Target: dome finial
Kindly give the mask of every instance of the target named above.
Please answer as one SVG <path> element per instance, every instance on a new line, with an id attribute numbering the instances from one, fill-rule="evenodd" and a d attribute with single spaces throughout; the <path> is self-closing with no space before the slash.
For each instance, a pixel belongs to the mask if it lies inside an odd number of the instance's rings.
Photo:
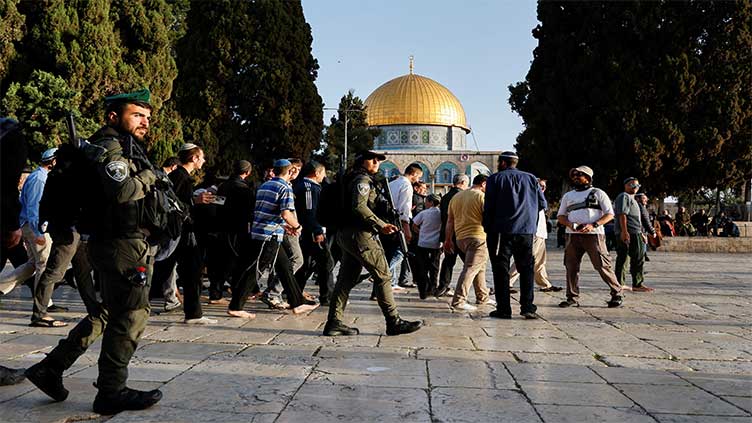
<path id="1" fill-rule="evenodd" d="M 411 55 L 409 57 L 409 72 L 412 76 L 413 73 L 414 67 L 414 57 L 415 56 Z"/>

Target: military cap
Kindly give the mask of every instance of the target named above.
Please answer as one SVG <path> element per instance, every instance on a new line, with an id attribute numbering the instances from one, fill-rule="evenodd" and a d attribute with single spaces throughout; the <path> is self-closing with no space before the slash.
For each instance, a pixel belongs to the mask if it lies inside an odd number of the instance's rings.
<path id="1" fill-rule="evenodd" d="M 126 93 L 122 93 L 109 96 L 105 97 L 105 104 L 116 103 L 143 103 L 150 104 L 150 98 L 151 94 L 149 88 L 145 88 L 140 90 L 132 92 Z"/>
<path id="2" fill-rule="evenodd" d="M 376 158 L 380 161 L 382 161 L 386 160 L 386 155 L 377 152 L 372 150 L 368 150 L 357 154 L 355 157 L 355 162 L 362 162 L 362 161 L 371 159 Z"/>

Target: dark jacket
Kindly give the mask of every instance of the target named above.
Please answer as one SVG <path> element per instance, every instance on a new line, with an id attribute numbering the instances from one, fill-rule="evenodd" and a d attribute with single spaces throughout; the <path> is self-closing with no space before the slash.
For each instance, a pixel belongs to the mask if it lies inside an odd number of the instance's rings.
<path id="1" fill-rule="evenodd" d="M 461 191 L 463 191 L 456 187 L 452 187 L 447 194 L 442 197 L 440 205 L 441 217 L 441 225 L 440 238 L 441 242 L 443 242 L 445 238 L 445 231 L 448 218 L 449 203 L 453 197 Z"/>
<path id="2" fill-rule="evenodd" d="M 318 235 L 323 234 L 323 228 L 316 218 L 322 186 L 309 178 L 300 178 L 294 183 L 293 190 L 295 197 L 295 205 L 297 216 L 303 228 L 302 230 L 305 237 L 309 238 L 313 235 Z"/>
<path id="3" fill-rule="evenodd" d="M 547 208 L 547 203 L 536 177 L 529 173 L 521 171 L 515 168 L 508 168 L 490 176 L 487 181 L 483 217 L 483 226 L 486 233 L 515 234 L 527 234 L 531 235 L 536 233 L 539 211 Z"/>
<path id="4" fill-rule="evenodd" d="M 218 213 L 219 219 L 222 223 L 223 230 L 228 233 L 245 234 L 249 233 L 249 225 L 252 221 L 255 204 L 255 188 L 247 181 L 235 175 L 219 186 L 217 195 L 226 197 L 224 206 L 220 206 Z"/>
<path id="5" fill-rule="evenodd" d="M 19 229 L 19 215 L 21 210 L 18 187 L 20 176 L 27 159 L 27 144 L 16 121 L 3 118 L 0 122 L 0 132 L 4 133 L 0 142 L 0 227 L 3 237 L 8 233 Z"/>
<path id="6" fill-rule="evenodd" d="M 192 209 L 193 203 L 194 180 L 185 168 L 179 165 L 175 170 L 171 172 L 168 176 L 173 185 L 173 190 L 179 199 L 189 211 Z M 183 232 L 192 232 L 194 228 L 193 220 L 190 216 L 183 225 Z"/>

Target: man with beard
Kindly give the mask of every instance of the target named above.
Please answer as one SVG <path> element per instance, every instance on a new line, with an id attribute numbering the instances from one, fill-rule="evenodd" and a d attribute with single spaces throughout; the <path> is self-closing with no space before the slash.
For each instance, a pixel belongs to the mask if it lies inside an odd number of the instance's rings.
<path id="1" fill-rule="evenodd" d="M 614 212 L 611 202 L 606 193 L 599 189 L 592 186 L 593 170 L 587 166 L 580 166 L 570 170 L 569 175 L 575 190 L 567 192 L 562 198 L 558 212 L 558 222 L 566 227 L 567 235 L 564 260 L 566 269 L 567 291 L 567 299 L 559 304 L 560 307 L 578 306 L 579 288 L 578 281 L 582 256 L 587 253 L 595 270 L 599 272 L 602 279 L 610 288 L 611 299 L 607 303 L 608 307 L 618 307 L 622 304 L 621 287 L 612 268 L 609 254 L 607 250 L 603 225 L 614 219 Z"/>
<path id="2" fill-rule="evenodd" d="M 146 194 L 155 187 L 156 177 L 142 147 L 143 140 L 149 130 L 151 114 L 150 93 L 148 89 L 135 92 L 115 95 L 105 98 L 105 125 L 91 137 L 92 142 L 83 148 L 92 165 L 91 192 L 87 192 L 89 208 L 84 215 L 91 227 L 85 231 L 90 234 L 89 253 L 91 264 L 98 271 L 103 303 L 101 308 L 90 313 L 41 361 L 27 370 L 27 378 L 45 393 L 57 401 L 65 400 L 69 394 L 62 382 L 62 374 L 102 335 L 102 345 L 99 360 L 98 392 L 92 408 L 96 413 L 110 415 L 126 410 L 138 410 L 151 407 L 163 397 L 160 390 L 140 391 L 127 388 L 128 365 L 147 323 L 150 310 L 148 295 L 154 252 L 147 242 L 148 224 L 140 212 L 144 206 Z"/>

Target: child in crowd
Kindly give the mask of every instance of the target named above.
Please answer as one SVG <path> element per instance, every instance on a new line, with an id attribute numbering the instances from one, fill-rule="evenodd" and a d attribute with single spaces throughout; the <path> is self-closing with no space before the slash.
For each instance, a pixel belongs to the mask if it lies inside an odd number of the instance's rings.
<path id="1" fill-rule="evenodd" d="M 418 286 L 420 298 L 424 299 L 429 295 L 433 295 L 438 286 L 439 263 L 441 250 L 440 230 L 441 228 L 441 213 L 439 207 L 441 199 L 436 194 L 431 194 L 425 198 L 425 209 L 416 215 L 413 219 L 413 229 L 419 232 L 419 238 L 415 269 L 413 269 L 414 278 Z"/>

